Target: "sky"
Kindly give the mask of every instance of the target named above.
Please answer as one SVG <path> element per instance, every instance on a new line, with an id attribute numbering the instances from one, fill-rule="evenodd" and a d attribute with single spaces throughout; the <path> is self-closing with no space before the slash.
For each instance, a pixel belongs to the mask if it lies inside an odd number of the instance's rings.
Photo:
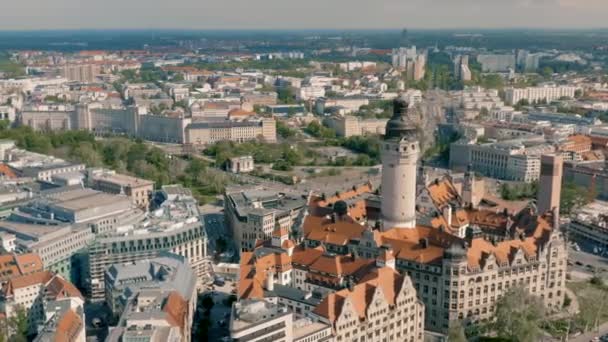
<path id="1" fill-rule="evenodd" d="M 0 0 L 0 30 L 77 29 L 391 29 L 405 27 L 412 29 L 477 28 L 607 28 L 608 0 Z"/>

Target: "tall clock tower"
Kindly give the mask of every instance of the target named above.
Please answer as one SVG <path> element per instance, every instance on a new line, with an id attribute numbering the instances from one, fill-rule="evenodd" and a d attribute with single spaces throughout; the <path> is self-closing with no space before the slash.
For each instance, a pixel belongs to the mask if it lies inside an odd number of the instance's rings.
<path id="1" fill-rule="evenodd" d="M 399 98 L 394 101 L 394 114 L 387 124 L 384 138 L 381 145 L 382 173 L 381 189 L 382 193 L 381 209 L 383 224 L 382 230 L 388 230 L 392 228 L 416 228 L 416 212 L 415 208 L 417 163 L 419 155 L 419 145 L 416 135 L 415 123 L 408 114 L 408 103 L 403 99 Z"/>

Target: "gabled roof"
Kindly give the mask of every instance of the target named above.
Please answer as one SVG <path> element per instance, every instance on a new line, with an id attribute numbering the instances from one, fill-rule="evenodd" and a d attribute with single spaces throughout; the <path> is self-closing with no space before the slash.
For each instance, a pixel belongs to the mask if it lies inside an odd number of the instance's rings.
<path id="1" fill-rule="evenodd" d="M 432 183 L 427 187 L 428 193 L 436 207 L 440 208 L 450 203 L 450 202 L 459 201 L 459 197 L 458 192 L 451 181 L 447 178 L 443 178 Z"/>
<path id="2" fill-rule="evenodd" d="M 53 278 L 53 274 L 49 271 L 42 271 L 34 273 L 10 278 L 3 288 L 3 292 L 5 297 L 11 296 L 14 294 L 14 290 L 23 288 L 35 285 L 39 285 L 41 286 L 45 284 Z"/>
<path id="3" fill-rule="evenodd" d="M 252 298 L 263 298 L 264 294 L 263 285 L 266 279 L 268 272 L 283 272 L 291 269 L 291 257 L 284 251 L 276 251 L 271 253 L 263 254 L 257 258 L 255 252 L 244 252 L 241 254 L 240 271 L 240 279 L 238 285 L 238 294 L 239 298 L 251 299 Z"/>
<path id="4" fill-rule="evenodd" d="M 38 272 L 43 270 L 43 265 L 42 261 L 38 255 L 33 253 L 29 253 L 25 254 L 6 254 L 0 255 L 0 279 L 5 280 L 9 278 Z"/>
<path id="5" fill-rule="evenodd" d="M 84 329 L 84 323 L 79 315 L 71 309 L 66 311 L 64 315 L 60 319 L 57 324 L 54 338 L 54 342 L 71 342 L 76 340 L 82 329 Z"/>
<path id="6" fill-rule="evenodd" d="M 313 312 L 318 315 L 326 318 L 333 324 L 340 315 L 347 300 L 351 302 L 359 318 L 363 320 L 366 318 L 367 310 L 373 299 L 377 289 L 381 290 L 384 296 L 384 300 L 390 305 L 395 305 L 397 296 L 404 283 L 405 278 L 392 268 L 386 267 L 375 270 L 362 279 L 360 283 L 356 285 L 352 289 L 346 289 L 330 294 L 317 306 Z"/>
<path id="7" fill-rule="evenodd" d="M 45 289 L 47 298 L 51 298 L 55 300 L 68 297 L 76 297 L 80 298 L 84 300 L 84 298 L 78 289 L 70 282 L 55 274 L 45 285 Z"/>
<path id="8" fill-rule="evenodd" d="M 360 237 L 365 228 L 365 227 L 359 224 L 345 220 L 336 220 L 335 222 L 325 217 L 309 216 L 306 217 L 303 226 L 304 234 L 307 239 L 313 240 L 335 245 L 346 245 L 350 239 Z"/>

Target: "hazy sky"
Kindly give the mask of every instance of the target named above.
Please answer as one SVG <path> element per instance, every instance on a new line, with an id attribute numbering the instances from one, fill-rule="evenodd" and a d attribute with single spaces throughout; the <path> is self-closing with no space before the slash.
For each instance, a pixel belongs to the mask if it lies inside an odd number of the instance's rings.
<path id="1" fill-rule="evenodd" d="M 41 29 L 118 28 L 181 28 L 204 29 L 234 29 L 251 28 L 262 29 L 401 28 L 477 28 L 535 27 L 548 28 L 571 27 L 607 27 L 608 0 L 212 0 L 0 0 L 0 30 Z"/>

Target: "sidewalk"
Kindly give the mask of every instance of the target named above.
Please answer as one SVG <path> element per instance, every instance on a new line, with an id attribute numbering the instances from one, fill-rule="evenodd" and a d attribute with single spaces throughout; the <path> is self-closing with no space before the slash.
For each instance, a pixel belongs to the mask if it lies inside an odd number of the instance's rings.
<path id="1" fill-rule="evenodd" d="M 608 334 L 608 322 L 599 326 L 599 329 L 597 330 L 580 335 L 574 338 L 571 338 L 567 341 L 574 342 L 587 342 L 591 341 L 594 337 L 600 337 L 606 334 Z"/>

